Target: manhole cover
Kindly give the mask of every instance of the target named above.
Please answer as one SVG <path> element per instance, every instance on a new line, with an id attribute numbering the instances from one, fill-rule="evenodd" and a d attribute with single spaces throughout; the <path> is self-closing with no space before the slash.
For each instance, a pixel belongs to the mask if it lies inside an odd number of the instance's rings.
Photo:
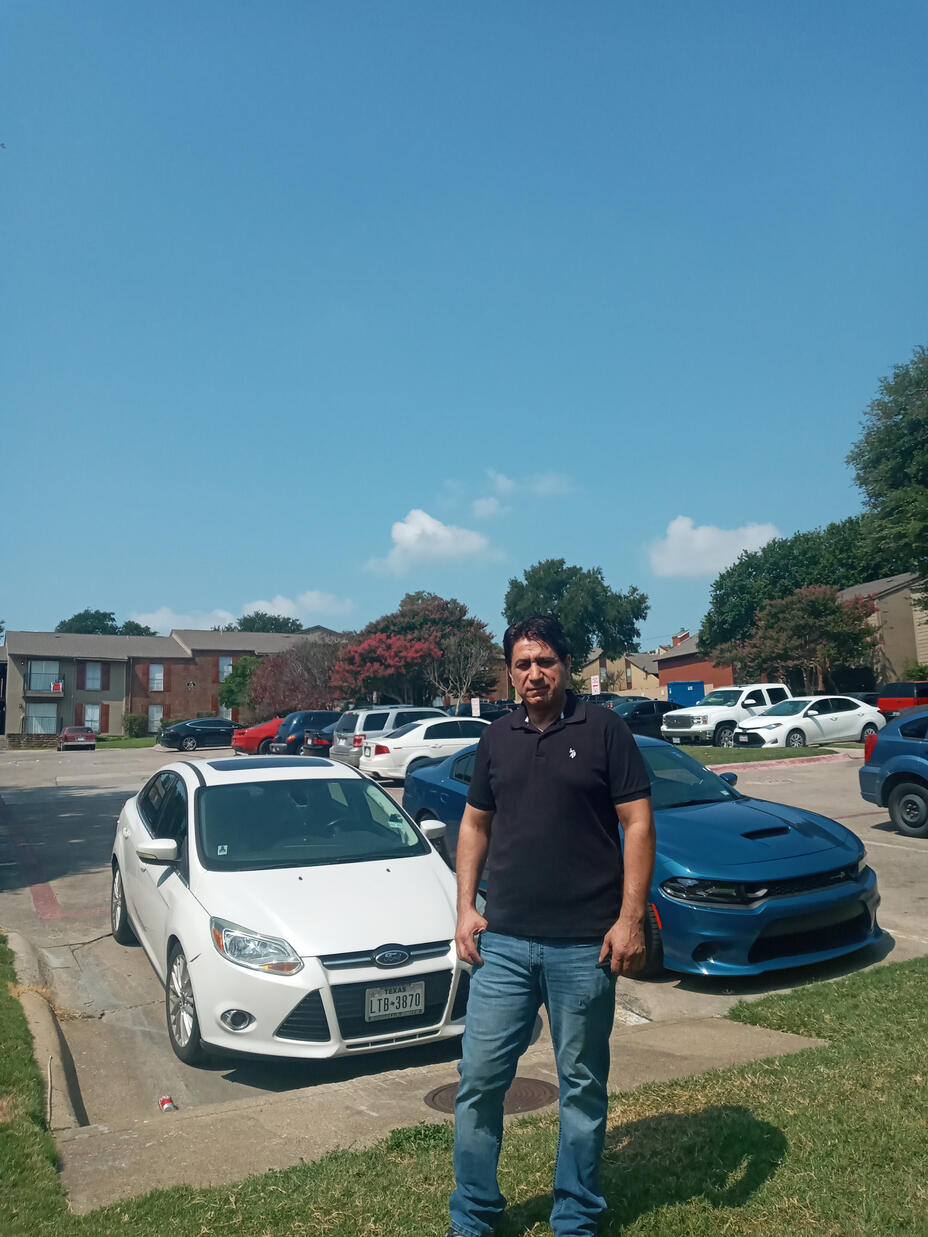
<path id="1" fill-rule="evenodd" d="M 557 1100 L 559 1092 L 557 1087 L 542 1080 L 524 1077 L 516 1077 L 506 1094 L 504 1101 L 504 1114 L 515 1114 L 531 1111 L 548 1105 Z M 427 1094 L 424 1101 L 427 1106 L 443 1113 L 453 1113 L 458 1084 L 452 1083 L 434 1089 Z"/>

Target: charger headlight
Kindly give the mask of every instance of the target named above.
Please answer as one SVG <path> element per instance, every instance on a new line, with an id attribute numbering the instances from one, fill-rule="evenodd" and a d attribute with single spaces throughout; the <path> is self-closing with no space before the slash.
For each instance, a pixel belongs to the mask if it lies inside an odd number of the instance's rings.
<path id="1" fill-rule="evenodd" d="M 266 936 L 225 920 L 213 917 L 210 921 L 211 936 L 215 949 L 227 960 L 237 965 L 264 972 L 293 976 L 303 968 L 302 960 L 285 940 Z"/>

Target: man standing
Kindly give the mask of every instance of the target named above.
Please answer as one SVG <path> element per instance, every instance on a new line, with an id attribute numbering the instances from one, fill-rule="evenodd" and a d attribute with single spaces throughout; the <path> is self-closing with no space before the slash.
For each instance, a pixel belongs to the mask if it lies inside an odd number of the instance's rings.
<path id="1" fill-rule="evenodd" d="M 568 689 L 570 659 L 563 630 L 554 618 L 538 616 L 512 624 L 503 636 L 509 675 L 524 705 L 490 725 L 480 739 L 457 846 L 458 914 L 456 936 L 457 956 L 473 965 L 455 1116 L 454 1166 L 457 1185 L 450 1199 L 451 1226 L 445 1237 L 488 1237 L 506 1206 L 496 1178 L 503 1127 L 503 1099 L 530 1038 L 540 1004 L 546 1007 L 559 1079 L 559 1133 L 551 1223 L 555 1237 L 591 1237 L 605 1205 L 597 1173 L 605 1136 L 610 1035 L 614 1017 L 615 976 L 633 974 L 644 964 L 644 917 L 654 858 L 654 831 L 647 772 L 627 727 L 606 708 L 579 703 Z M 476 910 L 475 897 L 485 864 L 487 885 L 486 918 Z M 625 834 L 624 865 L 618 835 L 618 823 Z"/>

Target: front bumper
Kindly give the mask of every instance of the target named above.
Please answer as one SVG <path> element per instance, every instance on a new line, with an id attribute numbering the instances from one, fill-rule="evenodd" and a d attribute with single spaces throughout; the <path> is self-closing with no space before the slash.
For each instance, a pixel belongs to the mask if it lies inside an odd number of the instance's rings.
<path id="1" fill-rule="evenodd" d="M 654 904 L 660 921 L 665 964 L 669 970 L 695 974 L 722 976 L 750 975 L 808 965 L 852 953 L 880 939 L 882 934 L 875 915 L 880 902 L 876 874 L 866 866 L 857 879 L 808 893 L 770 898 L 752 907 L 709 906 L 679 901 L 660 892 Z"/>
<path id="2" fill-rule="evenodd" d="M 189 966 L 203 1041 L 208 1045 L 241 1053 L 290 1058 L 322 1059 L 377 1051 L 462 1036 L 469 983 L 468 969 L 457 959 L 452 941 L 444 953 L 387 970 L 370 964 L 329 969 L 317 958 L 304 958 L 304 969 L 295 976 L 280 976 L 251 971 L 225 961 L 207 946 Z M 414 982 L 424 983 L 424 1010 L 420 1013 L 370 1021 L 365 1016 L 367 990 Z M 238 1032 L 229 1030 L 219 1018 L 228 1009 L 244 1009 L 256 1019 L 249 1028 Z"/>
<path id="3" fill-rule="evenodd" d="M 763 732 L 755 730 L 747 731 L 736 729 L 734 735 L 734 747 L 752 747 L 756 748 L 771 747 L 785 747 L 784 732 Z"/>
<path id="4" fill-rule="evenodd" d="M 668 729 L 662 726 L 661 731 L 662 738 L 669 742 L 676 743 L 689 742 L 704 745 L 711 745 L 711 741 L 714 736 L 714 728 L 702 726 L 684 729 Z"/>

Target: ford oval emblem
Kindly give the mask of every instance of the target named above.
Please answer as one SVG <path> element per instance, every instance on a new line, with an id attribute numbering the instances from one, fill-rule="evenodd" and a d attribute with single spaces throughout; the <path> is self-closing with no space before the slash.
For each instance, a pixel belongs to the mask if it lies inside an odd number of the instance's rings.
<path id="1" fill-rule="evenodd" d="M 376 950 L 373 955 L 374 962 L 380 967 L 394 967 L 402 965 L 410 960 L 410 954 L 408 950 L 400 946 L 390 945 Z"/>

